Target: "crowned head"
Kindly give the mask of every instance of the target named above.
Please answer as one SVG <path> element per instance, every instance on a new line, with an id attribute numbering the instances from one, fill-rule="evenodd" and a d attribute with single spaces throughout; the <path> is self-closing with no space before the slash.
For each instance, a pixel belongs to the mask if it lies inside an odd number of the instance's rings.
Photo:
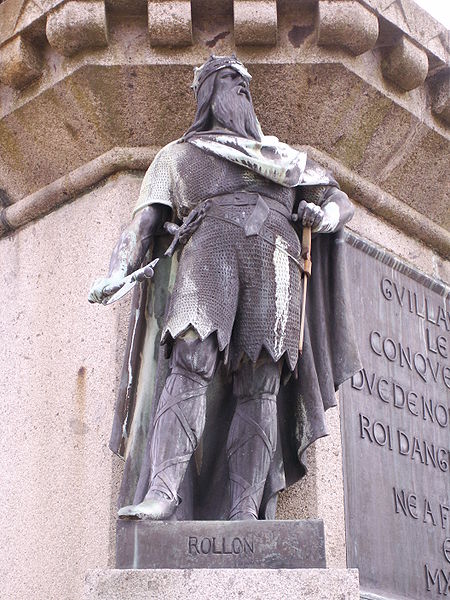
<path id="1" fill-rule="evenodd" d="M 194 69 L 194 77 L 192 86 L 197 102 L 197 111 L 193 124 L 186 134 L 185 138 L 198 132 L 223 130 L 240 136 L 260 140 L 262 135 L 261 129 L 254 110 L 249 87 L 251 76 L 242 62 L 237 59 L 235 55 L 227 56 L 216 56 L 212 55 L 204 64 Z"/>

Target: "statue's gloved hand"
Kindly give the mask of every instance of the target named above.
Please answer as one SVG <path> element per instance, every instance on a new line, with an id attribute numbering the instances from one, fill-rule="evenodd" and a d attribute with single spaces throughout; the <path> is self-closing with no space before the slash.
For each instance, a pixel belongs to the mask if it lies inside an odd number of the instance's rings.
<path id="1" fill-rule="evenodd" d="M 123 286 L 124 282 L 123 277 L 110 277 L 106 278 L 100 278 L 96 280 L 92 286 L 90 291 L 88 295 L 88 301 L 91 303 L 101 303 L 108 298 L 118 291 Z"/>
<path id="2" fill-rule="evenodd" d="M 297 221 L 301 223 L 304 227 L 318 228 L 322 222 L 324 215 L 324 211 L 317 205 L 313 203 L 308 203 L 304 200 L 300 202 L 298 209 L 298 217 Z"/>
<path id="3" fill-rule="evenodd" d="M 148 265 L 143 268 L 142 268 L 135 272 L 136 273 L 131 276 L 131 281 L 135 281 L 140 282 L 144 281 L 146 279 L 150 279 L 153 277 L 154 273 L 154 269 L 149 265 Z"/>

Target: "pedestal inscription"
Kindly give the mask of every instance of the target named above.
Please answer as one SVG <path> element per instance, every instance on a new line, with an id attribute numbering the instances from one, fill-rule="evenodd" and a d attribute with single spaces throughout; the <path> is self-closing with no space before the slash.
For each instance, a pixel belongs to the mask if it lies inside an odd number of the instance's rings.
<path id="1" fill-rule="evenodd" d="M 146 521 L 119 521 L 117 531 L 117 549 L 116 566 L 121 569 L 190 568 L 325 568 L 325 558 L 323 522 L 318 520 L 304 521 L 182 521 L 178 522 Z"/>
<path id="2" fill-rule="evenodd" d="M 344 464 L 346 487 L 346 515 L 348 567 L 359 567 L 361 590 L 384 597 L 413 600 L 436 600 L 450 595 L 450 321 L 448 288 L 408 267 L 385 252 L 379 251 L 352 235 L 348 239 L 349 270 L 352 282 L 352 302 L 363 367 L 342 389 L 342 421 Z"/>

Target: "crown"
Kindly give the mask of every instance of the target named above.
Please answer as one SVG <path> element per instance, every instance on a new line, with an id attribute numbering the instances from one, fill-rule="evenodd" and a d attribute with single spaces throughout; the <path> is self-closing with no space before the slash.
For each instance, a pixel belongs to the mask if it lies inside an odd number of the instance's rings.
<path id="1" fill-rule="evenodd" d="M 227 67 L 235 69 L 239 73 L 249 82 L 250 82 L 252 78 L 242 62 L 238 60 L 234 53 L 230 56 L 219 56 L 211 55 L 205 63 L 199 67 L 194 67 L 194 78 L 191 87 L 193 90 L 196 97 L 197 97 L 199 88 L 210 75 L 217 71 Z"/>

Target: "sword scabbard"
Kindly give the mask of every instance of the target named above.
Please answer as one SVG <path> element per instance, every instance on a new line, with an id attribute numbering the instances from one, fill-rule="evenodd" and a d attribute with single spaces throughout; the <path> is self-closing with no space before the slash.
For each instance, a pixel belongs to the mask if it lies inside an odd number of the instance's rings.
<path id="1" fill-rule="evenodd" d="M 303 274 L 302 306 L 301 307 L 300 333 L 299 342 L 299 352 L 301 356 L 303 350 L 306 310 L 306 299 L 308 279 L 311 275 L 312 268 L 311 255 L 311 227 L 303 227 L 302 236 L 302 242 L 301 255 L 304 261 Z"/>

